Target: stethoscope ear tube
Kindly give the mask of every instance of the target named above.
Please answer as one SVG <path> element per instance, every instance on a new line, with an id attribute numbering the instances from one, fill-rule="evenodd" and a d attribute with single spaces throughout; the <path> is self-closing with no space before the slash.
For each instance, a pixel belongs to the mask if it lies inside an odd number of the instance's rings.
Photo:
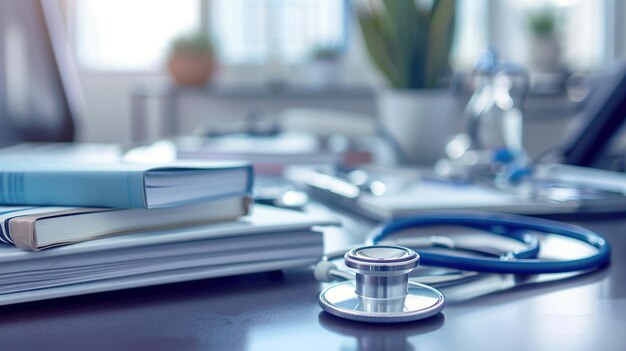
<path id="1" fill-rule="evenodd" d="M 474 213 L 434 213 L 426 215 L 412 217 L 391 222 L 378 227 L 371 236 L 371 242 L 375 244 L 402 230 L 431 226 L 450 225 L 479 229 L 495 234 L 523 241 L 528 238 L 520 233 L 534 232 L 557 235 L 581 241 L 596 248 L 597 252 L 590 256 L 578 259 L 560 261 L 523 258 L 525 256 L 496 258 L 488 257 L 469 257 L 430 252 L 426 250 L 416 249 L 421 258 L 421 264 L 425 265 L 484 272 L 497 273 L 526 274 L 560 273 L 586 270 L 600 267 L 607 264 L 610 260 L 611 249 L 609 244 L 602 236 L 582 227 L 545 219 L 513 215 Z"/>
<path id="2" fill-rule="evenodd" d="M 609 251 L 606 252 L 606 256 L 600 252 L 592 256 L 580 259 L 561 261 L 546 261 L 539 259 L 524 259 L 504 260 L 488 258 L 468 258 L 442 254 L 433 253 L 417 250 L 421 257 L 423 265 L 492 273 L 511 274 L 532 274 L 561 273 L 588 270 L 594 268 L 598 268 L 605 265 L 609 262 Z"/>

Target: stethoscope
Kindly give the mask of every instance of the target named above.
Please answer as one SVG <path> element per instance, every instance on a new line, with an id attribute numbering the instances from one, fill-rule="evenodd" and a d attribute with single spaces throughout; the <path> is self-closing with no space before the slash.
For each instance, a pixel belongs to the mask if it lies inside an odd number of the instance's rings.
<path id="1" fill-rule="evenodd" d="M 366 322 L 390 323 L 420 320 L 438 314 L 445 305 L 445 296 L 434 287 L 459 282 L 473 278 L 480 272 L 508 274 L 528 274 L 561 273 L 597 269 L 610 261 L 610 245 L 603 237 L 585 228 L 551 220 L 523 216 L 498 214 L 464 213 L 444 214 L 436 213 L 397 220 L 376 228 L 369 238 L 370 244 L 352 249 L 346 253 L 342 251 L 329 253 L 315 267 L 314 274 L 317 279 L 324 282 L 339 281 L 323 290 L 319 296 L 319 304 L 325 311 L 342 318 Z M 458 245 L 452 238 L 437 236 L 390 240 L 391 235 L 410 228 L 450 225 L 472 228 L 513 239 L 523 244 L 524 248 L 520 250 L 502 252 L 493 249 Z M 558 235 L 577 240 L 595 248 L 596 252 L 590 256 L 569 260 L 549 260 L 539 259 L 540 241 L 534 233 Z M 409 273 L 420 264 L 424 265 L 456 269 L 461 271 L 443 275 L 427 276 L 409 280 Z M 457 255 L 421 250 L 434 247 L 467 252 L 475 255 Z M 345 264 L 354 274 L 339 269 L 332 261 L 343 256 Z"/>

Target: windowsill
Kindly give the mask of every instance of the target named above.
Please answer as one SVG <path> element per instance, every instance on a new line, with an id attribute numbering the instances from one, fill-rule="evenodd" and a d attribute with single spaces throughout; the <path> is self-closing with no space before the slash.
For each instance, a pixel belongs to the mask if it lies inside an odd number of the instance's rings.
<path id="1" fill-rule="evenodd" d="M 293 83 L 274 83 L 270 82 L 263 84 L 213 84 L 195 87 L 181 86 L 170 83 L 159 85 L 152 84 L 139 86 L 133 90 L 133 95 L 137 97 L 152 98 L 156 98 L 168 96 L 187 95 L 197 95 L 228 99 L 229 98 L 264 99 L 279 98 L 296 99 L 319 98 L 330 99 L 375 98 L 376 90 L 373 86 L 336 83 L 323 85 L 319 84 Z"/>

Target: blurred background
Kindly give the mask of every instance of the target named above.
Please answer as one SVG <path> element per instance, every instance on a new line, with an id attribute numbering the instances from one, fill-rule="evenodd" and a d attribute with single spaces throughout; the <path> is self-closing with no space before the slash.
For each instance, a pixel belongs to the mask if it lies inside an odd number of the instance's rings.
<path id="1" fill-rule="evenodd" d="M 523 132 L 517 137 L 532 156 L 561 144 L 593 85 L 594 79 L 626 53 L 626 2 L 615 0 L 418 0 L 412 1 L 312 0 L 58 0 L 70 55 L 76 66 L 84 103 L 76 122 L 75 140 L 86 142 L 144 142 L 174 135 L 219 135 L 237 132 L 307 131 L 319 135 L 385 135 L 407 163 L 431 164 L 442 155 L 446 142 L 465 127 L 468 101 L 481 88 L 480 75 L 495 73 L 494 67 L 504 67 L 507 74 L 521 78 L 522 97 L 515 97 L 515 85 L 510 92 L 523 115 Z"/>

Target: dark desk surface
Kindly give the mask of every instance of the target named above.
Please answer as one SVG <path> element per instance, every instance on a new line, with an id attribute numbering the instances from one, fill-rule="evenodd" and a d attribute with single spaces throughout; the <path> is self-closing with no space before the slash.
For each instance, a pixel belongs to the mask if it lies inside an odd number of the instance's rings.
<path id="1" fill-rule="evenodd" d="M 605 235 L 614 247 L 612 264 L 600 271 L 546 282 L 530 282 L 508 276 L 489 276 L 463 287 L 443 289 L 449 301 L 442 314 L 425 321 L 400 325 L 370 325 L 340 320 L 321 311 L 316 300 L 321 287 L 307 269 L 256 274 L 121 291 L 10 306 L 0 308 L 0 344 L 2 350 L 24 349 L 71 350 L 75 349 L 218 350 L 270 350 L 274 349 L 315 350 L 421 350 L 433 348 L 459 350 L 622 350 L 626 349 L 626 220 L 605 220 L 581 222 L 586 226 Z M 347 216 L 345 229 L 331 233 L 328 241 L 331 246 L 358 242 L 370 223 Z"/>

